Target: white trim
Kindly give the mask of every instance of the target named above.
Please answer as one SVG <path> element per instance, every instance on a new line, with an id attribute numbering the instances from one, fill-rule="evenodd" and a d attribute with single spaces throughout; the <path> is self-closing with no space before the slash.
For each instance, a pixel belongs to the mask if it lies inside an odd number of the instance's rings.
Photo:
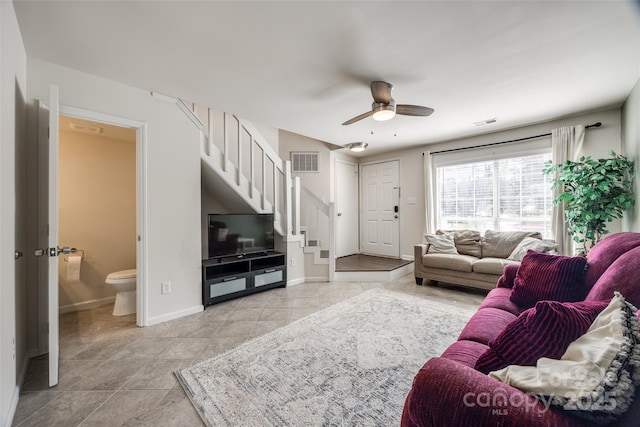
<path id="1" fill-rule="evenodd" d="M 145 326 L 149 326 L 173 320 L 181 318 L 190 315 L 202 312 L 204 309 L 204 305 L 198 305 L 193 307 L 169 313 L 154 317 L 148 319 L 148 324 Z"/>
<path id="2" fill-rule="evenodd" d="M 329 277 L 319 276 L 317 277 L 305 277 L 304 281 L 306 282 L 304 283 L 311 283 L 326 282 L 330 282 Z"/>
<path id="3" fill-rule="evenodd" d="M 147 174 L 147 127 L 146 123 L 131 119 L 73 107 L 60 105 L 60 115 L 85 119 L 93 121 L 111 124 L 116 126 L 132 128 L 136 129 L 136 229 L 138 243 L 136 254 L 137 283 L 136 290 L 137 307 L 136 320 L 137 326 L 148 326 L 148 315 L 147 248 Z"/>
<path id="4" fill-rule="evenodd" d="M 115 296 L 99 299 L 95 299 L 81 302 L 64 305 L 59 307 L 59 314 L 61 314 L 80 311 L 92 308 L 100 307 L 115 302 Z"/>
<path id="5" fill-rule="evenodd" d="M 305 283 L 306 279 L 303 277 L 301 278 L 300 278 L 289 280 L 287 282 L 287 287 L 292 286 L 293 286 Z"/>

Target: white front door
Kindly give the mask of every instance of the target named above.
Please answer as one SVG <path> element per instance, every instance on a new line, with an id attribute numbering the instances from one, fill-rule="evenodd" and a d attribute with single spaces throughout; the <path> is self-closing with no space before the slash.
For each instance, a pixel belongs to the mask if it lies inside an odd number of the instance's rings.
<path id="1" fill-rule="evenodd" d="M 48 383 L 50 387 L 58 384 L 59 337 L 58 266 L 58 149 L 59 115 L 58 87 L 51 85 L 50 90 L 50 96 L 48 108 L 41 102 L 39 106 L 39 168 L 42 172 L 39 184 L 39 202 L 42 207 L 39 213 L 38 238 L 40 249 L 36 250 L 36 255 L 41 257 L 39 265 L 39 283 L 46 283 L 46 296 L 40 297 L 39 304 L 47 307 L 47 324 L 41 323 L 40 336 L 48 336 L 47 342 L 40 342 L 41 351 L 47 350 L 49 369 Z"/>
<path id="2" fill-rule="evenodd" d="M 335 180 L 336 202 L 335 210 L 336 214 L 336 257 L 340 257 L 355 254 L 359 252 L 358 236 L 359 231 L 358 222 L 358 171 L 357 164 L 336 160 L 335 165 Z"/>
<path id="3" fill-rule="evenodd" d="M 386 162 L 363 165 L 361 169 L 362 219 L 362 233 L 361 237 L 362 247 L 362 252 L 366 254 L 386 256 L 399 258 L 400 254 L 399 245 L 399 235 L 400 231 L 399 222 L 399 194 L 400 190 L 399 181 L 399 161 L 395 160 Z"/>

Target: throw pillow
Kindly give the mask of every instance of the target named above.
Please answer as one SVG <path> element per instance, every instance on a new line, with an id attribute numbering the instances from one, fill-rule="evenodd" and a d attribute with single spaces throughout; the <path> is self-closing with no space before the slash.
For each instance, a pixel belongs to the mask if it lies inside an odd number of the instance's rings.
<path id="1" fill-rule="evenodd" d="M 517 261 L 521 261 L 526 254 L 529 249 L 539 252 L 544 252 L 546 253 L 557 249 L 557 244 L 531 237 L 525 237 L 516 247 L 513 251 L 509 256 L 508 259 L 516 260 Z"/>
<path id="2" fill-rule="evenodd" d="M 427 252 L 428 253 L 454 254 L 458 254 L 453 240 L 453 236 L 448 234 L 436 235 L 430 234 L 426 234 L 425 237 L 426 240 L 429 245 Z"/>
<path id="3" fill-rule="evenodd" d="M 529 250 L 522 260 L 521 264 L 516 274 L 510 300 L 517 305 L 523 308 L 533 307 L 537 301 L 546 300 L 551 300 L 563 302 L 582 301 L 587 294 L 587 290 L 584 285 L 584 275 L 586 268 L 586 257 L 573 257 L 541 253 Z"/>
<path id="4" fill-rule="evenodd" d="M 598 316 L 585 334 L 570 344 L 560 359 L 541 358 L 535 367 L 512 365 L 488 375 L 493 378 L 517 388 L 542 400 L 547 404 L 555 405 L 565 410 L 575 411 L 576 415 L 598 424 L 611 423 L 628 409 L 633 399 L 636 387 L 640 382 L 640 322 L 637 316 L 637 309 L 625 300 L 617 291 L 610 303 Z"/>
<path id="5" fill-rule="evenodd" d="M 538 359 L 545 357 L 556 359 L 562 356 L 570 344 L 586 332 L 600 312 L 607 307 L 610 301 L 597 301 L 570 303 L 563 303 L 555 301 L 540 301 L 535 306 L 523 312 L 513 321 L 495 338 L 488 343 L 489 347 L 476 361 L 475 369 L 486 374 L 492 371 L 498 370 L 510 365 L 535 366 Z"/>
<path id="6" fill-rule="evenodd" d="M 526 237 L 532 237 L 542 239 L 542 235 L 537 232 L 525 232 L 521 231 L 505 232 L 486 230 L 482 242 L 482 257 L 507 258 L 521 241 Z"/>
<path id="7" fill-rule="evenodd" d="M 473 230 L 437 230 L 436 234 L 440 235 L 447 234 L 453 235 L 454 244 L 458 253 L 460 254 L 473 256 L 478 258 L 482 258 L 481 233 Z"/>

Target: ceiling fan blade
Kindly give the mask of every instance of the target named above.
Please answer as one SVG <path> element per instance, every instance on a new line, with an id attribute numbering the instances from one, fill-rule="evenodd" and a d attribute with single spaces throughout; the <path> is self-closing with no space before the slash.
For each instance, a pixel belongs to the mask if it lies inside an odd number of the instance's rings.
<path id="1" fill-rule="evenodd" d="M 406 115 L 411 116 L 427 116 L 431 115 L 434 111 L 434 109 L 428 107 L 413 105 L 400 104 L 396 106 L 396 114 Z"/>
<path id="2" fill-rule="evenodd" d="M 373 98 L 376 103 L 388 104 L 392 102 L 392 98 L 391 93 L 393 86 L 389 83 L 381 81 L 371 81 L 371 90 Z"/>
<path id="3" fill-rule="evenodd" d="M 372 111 L 368 111 L 368 112 L 361 114 L 351 119 L 346 121 L 347 122 L 342 123 L 343 127 L 345 125 L 349 125 L 353 123 L 361 120 L 372 115 L 373 113 Z"/>

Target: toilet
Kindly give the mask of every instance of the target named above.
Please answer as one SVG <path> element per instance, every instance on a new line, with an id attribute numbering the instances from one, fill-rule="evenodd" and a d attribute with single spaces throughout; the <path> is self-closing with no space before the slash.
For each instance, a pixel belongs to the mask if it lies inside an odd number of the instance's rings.
<path id="1" fill-rule="evenodd" d="M 123 316 L 132 314 L 136 312 L 136 269 L 119 271 L 108 274 L 105 283 L 111 286 L 116 291 L 116 295 L 113 312 L 113 316 Z"/>

